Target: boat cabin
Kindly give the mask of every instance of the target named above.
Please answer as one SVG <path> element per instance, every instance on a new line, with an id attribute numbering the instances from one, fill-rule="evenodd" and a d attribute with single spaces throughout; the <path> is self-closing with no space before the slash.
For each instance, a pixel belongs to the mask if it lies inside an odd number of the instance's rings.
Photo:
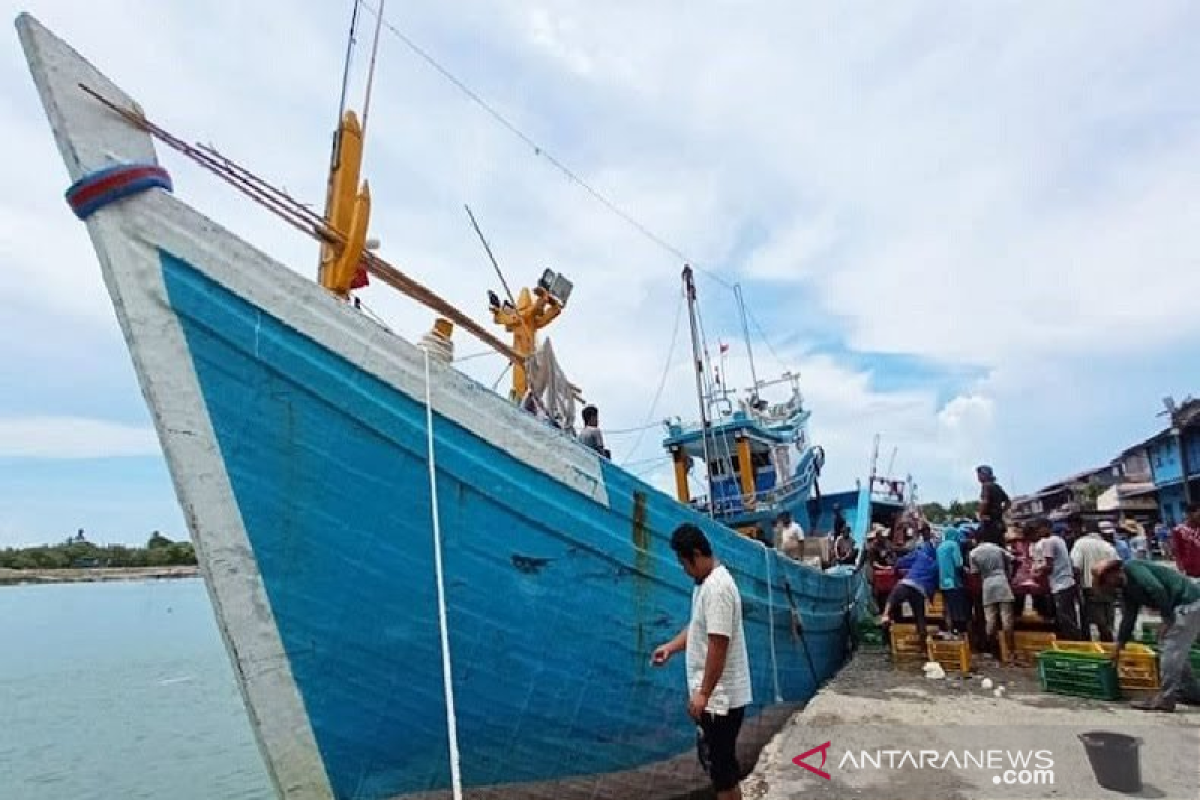
<path id="1" fill-rule="evenodd" d="M 808 500 L 820 459 L 820 450 L 808 443 L 805 425 L 809 415 L 797 390 L 789 401 L 772 406 L 755 398 L 741 401 L 736 410 L 728 400 L 714 405 L 715 415 L 706 423 L 685 424 L 677 419 L 666 423 L 667 435 L 662 444 L 673 459 L 677 499 L 749 535 L 769 540 L 772 521 L 782 511 L 789 510 L 803 519 L 803 504 Z M 695 483 L 708 490 L 693 494 Z"/>

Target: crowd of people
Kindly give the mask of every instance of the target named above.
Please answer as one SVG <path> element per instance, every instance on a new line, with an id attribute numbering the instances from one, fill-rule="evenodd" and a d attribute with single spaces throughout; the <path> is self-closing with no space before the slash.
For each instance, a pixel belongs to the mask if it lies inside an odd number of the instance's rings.
<path id="1" fill-rule="evenodd" d="M 978 473 L 984 489 L 979 520 L 961 520 L 936 532 L 927 523 L 899 518 L 891 528 L 873 526 L 864 556 L 870 567 L 884 626 L 890 625 L 906 605 L 912 616 L 922 646 L 927 638 L 926 605 L 940 591 L 945 605 L 946 636 L 969 636 L 984 649 L 994 650 L 1004 637 L 998 652 L 1011 661 L 1014 654 L 1014 624 L 1029 607 L 1043 620 L 1051 621 L 1059 640 L 1115 642 L 1118 653 L 1131 639 L 1140 610 L 1145 608 L 1158 613 L 1163 621 L 1158 635 L 1162 648 L 1162 692 L 1141 706 L 1150 710 L 1172 711 L 1177 700 L 1200 701 L 1200 689 L 1188 668 L 1188 652 L 1200 631 L 1200 504 L 1192 505 L 1184 522 L 1173 529 L 1158 525 L 1150 536 L 1137 522 L 1084 524 L 1077 519 L 1058 521 L 1038 519 L 1018 528 L 1001 525 L 1006 499 L 986 488 L 995 481 L 985 467 Z M 1118 605 L 1121 611 L 1120 628 L 1116 624 Z M 990 493 L 999 501 L 989 507 Z"/>

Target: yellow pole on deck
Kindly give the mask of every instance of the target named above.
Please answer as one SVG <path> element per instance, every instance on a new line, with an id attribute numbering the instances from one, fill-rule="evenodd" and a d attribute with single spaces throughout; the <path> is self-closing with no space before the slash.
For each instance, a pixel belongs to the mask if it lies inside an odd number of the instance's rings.
<path id="1" fill-rule="evenodd" d="M 740 480 L 745 505 L 749 506 L 754 503 L 755 487 L 754 471 L 751 454 L 750 443 L 748 437 L 742 436 L 737 439 Z"/>
<path id="2" fill-rule="evenodd" d="M 690 502 L 690 489 L 687 476 L 689 459 L 683 447 L 676 447 L 671 450 L 673 460 L 677 494 L 677 498 L 681 503 L 686 504 Z"/>
<path id="3" fill-rule="evenodd" d="M 325 218 L 330 227 L 345 238 L 345 244 L 322 244 L 318 280 L 322 286 L 341 297 L 348 296 L 364 251 L 371 207 L 369 187 L 366 182 L 360 183 L 363 148 L 363 131 L 354 112 L 346 111 L 338 127 L 335 159 L 331 169 Z"/>

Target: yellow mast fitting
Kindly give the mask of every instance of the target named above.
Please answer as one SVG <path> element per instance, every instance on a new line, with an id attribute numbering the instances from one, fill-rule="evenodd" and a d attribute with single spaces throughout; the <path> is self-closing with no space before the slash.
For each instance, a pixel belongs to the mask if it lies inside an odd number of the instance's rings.
<path id="1" fill-rule="evenodd" d="M 744 498 L 743 502 L 747 508 L 755 504 L 755 479 L 749 438 L 743 435 L 737 438 L 737 446 L 741 487 Z"/>
<path id="2" fill-rule="evenodd" d="M 360 184 L 363 149 L 363 131 L 354 111 L 346 111 L 338 128 L 335 155 L 330 174 L 325 218 L 329 227 L 344 238 L 344 244 L 322 244 L 318 278 L 322 286 L 343 298 L 348 296 L 365 248 L 371 205 L 369 186 L 364 182 Z"/>
<path id="3" fill-rule="evenodd" d="M 690 459 L 683 447 L 678 446 L 671 449 L 676 486 L 677 498 L 680 503 L 686 504 L 690 503 L 690 489 L 688 481 L 688 463 Z"/>
<path id="4" fill-rule="evenodd" d="M 512 336 L 512 350 L 520 357 L 513 361 L 512 399 L 519 401 L 523 399 L 528 388 L 527 361 L 536 351 L 537 332 L 548 325 L 559 316 L 566 301 L 555 296 L 545 284 L 549 282 L 546 274 L 534 289 L 522 288 L 517 297 L 515 306 L 508 302 L 501 304 L 494 294 L 490 294 L 491 309 L 495 323 L 504 327 Z"/>

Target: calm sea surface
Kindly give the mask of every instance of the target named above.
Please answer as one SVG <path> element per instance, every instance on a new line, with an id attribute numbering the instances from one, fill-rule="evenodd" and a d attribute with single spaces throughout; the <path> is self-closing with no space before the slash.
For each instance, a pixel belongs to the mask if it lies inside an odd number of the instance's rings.
<path id="1" fill-rule="evenodd" d="M 203 583 L 193 579 L 149 582 L 16 587 L 0 587 L 0 797 L 4 800 L 115 800 L 150 798 L 168 800 L 275 800 L 251 732 Z"/>

